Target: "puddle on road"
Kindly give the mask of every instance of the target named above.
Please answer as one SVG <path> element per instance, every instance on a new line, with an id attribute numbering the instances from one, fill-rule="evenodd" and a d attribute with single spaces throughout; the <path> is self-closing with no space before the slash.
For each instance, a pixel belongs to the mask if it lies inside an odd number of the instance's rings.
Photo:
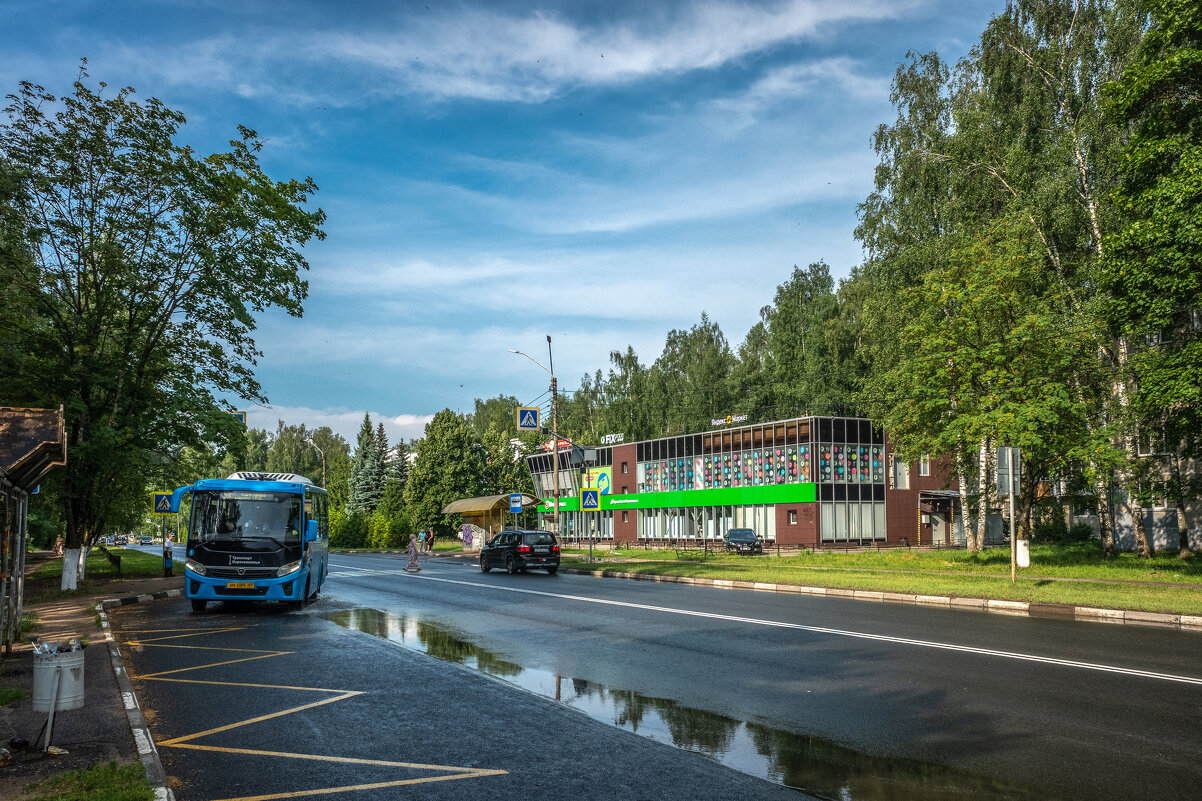
<path id="1" fill-rule="evenodd" d="M 946 801 L 968 797 L 985 801 L 1013 799 L 1032 801 L 1045 798 L 1023 788 L 928 763 L 866 755 L 827 741 L 680 705 L 674 700 L 647 696 L 518 664 L 479 646 L 440 625 L 418 618 L 390 615 L 374 609 L 355 609 L 330 613 L 326 617 L 338 625 L 384 638 L 410 649 L 447 661 L 471 667 L 585 712 L 597 720 L 669 744 L 707 756 L 731 768 L 823 798 L 844 801 Z"/>

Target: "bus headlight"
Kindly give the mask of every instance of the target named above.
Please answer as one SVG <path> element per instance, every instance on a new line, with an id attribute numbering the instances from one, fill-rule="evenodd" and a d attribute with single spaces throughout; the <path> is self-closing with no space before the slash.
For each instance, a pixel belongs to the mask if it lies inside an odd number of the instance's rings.
<path id="1" fill-rule="evenodd" d="M 277 571 L 277 577 L 283 577 L 296 572 L 300 570 L 302 562 L 298 560 L 281 566 Z"/>
<path id="2" fill-rule="evenodd" d="M 186 569 L 203 576 L 206 575 L 205 567 L 201 564 L 191 559 L 187 559 L 185 563 Z"/>

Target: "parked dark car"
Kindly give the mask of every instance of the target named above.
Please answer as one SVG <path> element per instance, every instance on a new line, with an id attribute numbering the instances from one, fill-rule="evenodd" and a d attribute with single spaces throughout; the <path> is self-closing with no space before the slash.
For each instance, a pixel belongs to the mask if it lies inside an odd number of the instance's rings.
<path id="1" fill-rule="evenodd" d="M 118 535 L 115 539 L 115 544 L 119 546 L 127 545 L 127 537 L 124 535 Z"/>
<path id="2" fill-rule="evenodd" d="M 560 548 L 555 537 L 551 532 L 540 530 L 506 530 L 499 533 L 480 550 L 480 569 L 486 574 L 493 568 L 503 568 L 509 573 L 525 572 L 528 568 L 545 569 L 553 576 L 559 568 L 560 560 Z"/>
<path id="3" fill-rule="evenodd" d="M 728 531 L 724 539 L 727 551 L 736 551 L 741 554 L 763 554 L 763 542 L 752 529 L 736 528 Z"/>

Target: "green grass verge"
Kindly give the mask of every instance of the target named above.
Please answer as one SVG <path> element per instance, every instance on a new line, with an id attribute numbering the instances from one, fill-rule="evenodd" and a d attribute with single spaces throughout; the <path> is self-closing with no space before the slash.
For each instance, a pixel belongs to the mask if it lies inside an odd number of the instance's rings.
<path id="1" fill-rule="evenodd" d="M 108 549 L 113 555 L 121 557 L 121 575 L 126 578 L 136 577 L 161 576 L 163 569 L 163 557 L 159 554 L 152 554 L 132 549 L 113 547 Z M 88 580 L 109 580 L 118 578 L 117 569 L 98 548 L 93 548 L 87 559 L 85 574 Z M 47 580 L 60 576 L 62 571 L 62 557 L 45 560 L 29 573 L 29 580 Z"/>
<path id="2" fill-rule="evenodd" d="M 117 765 L 115 761 L 86 768 L 67 772 L 27 787 L 28 801 L 153 801 L 154 793 L 141 764 Z"/>
<path id="3" fill-rule="evenodd" d="M 0 707 L 8 705 L 21 700 L 27 697 L 27 693 L 19 688 L 7 687 L 0 686 Z"/>
<path id="4" fill-rule="evenodd" d="M 1182 614 L 1202 615 L 1202 558 L 1180 559 L 1174 554 L 1143 561 L 1129 553 L 1105 560 L 1094 546 L 1042 546 L 1032 549 L 1031 567 L 1019 571 L 1017 583 L 1010 584 L 1009 551 L 997 548 L 979 555 L 959 551 L 901 551 L 850 553 L 807 553 L 785 557 L 771 556 L 743 557 L 721 554 L 705 562 L 677 558 L 673 551 L 644 551 L 637 549 L 621 551 L 623 558 L 607 557 L 593 563 L 565 556 L 563 566 L 583 569 L 687 576 L 769 583 L 931 595 L 1023 601 Z"/>

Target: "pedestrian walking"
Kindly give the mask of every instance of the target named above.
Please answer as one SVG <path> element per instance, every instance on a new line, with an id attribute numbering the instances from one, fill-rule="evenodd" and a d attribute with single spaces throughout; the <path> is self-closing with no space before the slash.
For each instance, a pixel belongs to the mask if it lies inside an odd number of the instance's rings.
<path id="1" fill-rule="evenodd" d="M 419 553 L 415 536 L 411 534 L 409 540 L 407 551 L 408 557 L 408 562 L 405 568 L 405 572 L 420 572 L 422 568 L 419 561 Z"/>
<path id="2" fill-rule="evenodd" d="M 420 530 L 417 535 L 417 548 L 419 553 L 424 553 L 427 534 L 424 530 Z"/>
<path id="3" fill-rule="evenodd" d="M 433 548 L 434 535 L 434 531 L 432 529 L 427 532 L 426 545 L 426 550 L 427 554 L 432 554 Z"/>

